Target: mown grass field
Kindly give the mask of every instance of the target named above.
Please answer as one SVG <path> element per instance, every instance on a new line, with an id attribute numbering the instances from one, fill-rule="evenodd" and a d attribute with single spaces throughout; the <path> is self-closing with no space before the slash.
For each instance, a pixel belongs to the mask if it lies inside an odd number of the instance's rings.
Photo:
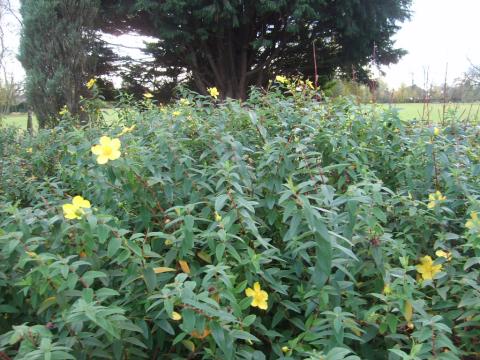
<path id="1" fill-rule="evenodd" d="M 444 118 L 444 111 L 445 113 L 445 120 L 450 120 L 453 118 L 463 121 L 467 121 L 478 120 L 480 116 L 480 103 L 458 103 L 446 104 L 444 110 L 444 105 L 440 103 L 431 103 L 427 105 L 420 103 L 402 103 L 400 104 L 382 104 L 381 106 L 387 107 L 390 106 L 395 107 L 398 109 L 400 116 L 403 120 L 422 120 L 434 122 L 441 122 Z"/>
<path id="2" fill-rule="evenodd" d="M 398 109 L 400 116 L 403 120 L 422 120 L 434 122 L 441 122 L 444 117 L 444 106 L 440 103 L 433 103 L 426 105 L 419 103 L 402 103 L 398 104 L 378 104 L 383 107 L 394 107 Z M 445 105 L 445 118 L 448 120 L 454 118 L 463 121 L 479 120 L 480 116 L 480 103 L 456 103 Z M 13 126 L 26 129 L 27 117 L 27 113 L 14 113 L 0 119 L 0 123 L 9 126 Z M 103 109 L 107 119 L 113 119 L 116 115 L 114 109 Z M 37 123 L 34 116 L 34 128 L 37 128 Z"/>
<path id="3" fill-rule="evenodd" d="M 0 118 L 0 125 L 11 126 L 26 129 L 27 125 L 27 113 L 13 113 Z M 114 120 L 116 117 L 116 112 L 112 109 L 103 109 L 104 114 L 107 120 Z M 38 125 L 35 116 L 33 117 L 34 129 L 37 129 Z"/>

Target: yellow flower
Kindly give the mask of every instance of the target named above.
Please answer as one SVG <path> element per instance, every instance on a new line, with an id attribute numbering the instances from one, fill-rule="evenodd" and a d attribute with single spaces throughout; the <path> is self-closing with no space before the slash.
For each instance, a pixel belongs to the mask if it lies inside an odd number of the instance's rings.
<path id="1" fill-rule="evenodd" d="M 214 98 L 217 99 L 220 93 L 219 92 L 217 88 L 215 87 L 211 87 L 213 88 L 207 88 L 208 93 Z"/>
<path id="2" fill-rule="evenodd" d="M 308 87 L 313 90 L 314 89 L 314 85 L 313 85 L 312 81 L 311 81 L 307 79 L 305 82 Z"/>
<path id="3" fill-rule="evenodd" d="M 85 199 L 81 196 L 75 196 L 72 201 L 72 203 L 73 205 L 78 207 L 79 208 L 91 208 L 91 205 L 89 201 Z"/>
<path id="4" fill-rule="evenodd" d="M 26 253 L 29 257 L 34 258 L 36 258 L 38 255 L 34 252 L 26 251 Z"/>
<path id="5" fill-rule="evenodd" d="M 121 143 L 119 139 L 112 139 L 106 136 L 102 136 L 100 139 L 100 145 L 96 145 L 91 148 L 92 153 L 97 156 L 97 164 L 106 164 L 109 160 L 113 160 L 118 159 L 121 155 L 120 149 Z"/>
<path id="6" fill-rule="evenodd" d="M 93 88 L 93 87 L 96 83 L 97 80 L 94 78 L 91 79 L 87 82 L 86 87 L 89 89 Z"/>
<path id="7" fill-rule="evenodd" d="M 83 196 L 75 196 L 72 201 L 72 203 L 64 204 L 62 207 L 64 213 L 64 217 L 67 219 L 79 219 L 84 214 L 84 210 L 82 209 L 90 208 L 91 206 L 90 202 L 82 197 Z"/>
<path id="8" fill-rule="evenodd" d="M 446 200 L 446 197 L 442 195 L 443 194 L 439 191 L 436 191 L 436 192 L 429 195 L 429 199 L 430 201 L 427 206 L 430 209 L 434 208 L 441 202 Z"/>
<path id="9" fill-rule="evenodd" d="M 170 316 L 172 320 L 178 321 L 182 319 L 182 315 L 180 313 L 173 311 L 175 312 L 172 312 L 171 316 Z"/>
<path id="10" fill-rule="evenodd" d="M 472 211 L 471 214 L 471 219 L 470 219 L 465 223 L 465 227 L 469 229 L 469 230 L 476 229 L 480 228 L 480 221 L 478 217 L 478 213 L 476 211 Z"/>
<path id="11" fill-rule="evenodd" d="M 429 256 L 424 256 L 424 257 L 420 259 L 420 264 L 416 266 L 418 272 L 424 280 L 432 280 L 435 275 L 440 272 L 442 268 L 442 264 L 434 265 L 433 263 L 433 259 Z"/>
<path id="12" fill-rule="evenodd" d="M 171 246 L 173 245 L 173 241 L 169 239 L 166 239 L 164 242 L 165 245 L 167 246 Z"/>
<path id="13" fill-rule="evenodd" d="M 181 115 L 181 112 L 179 111 L 173 111 L 172 114 L 173 116 L 177 116 Z"/>
<path id="14" fill-rule="evenodd" d="M 222 220 L 222 216 L 217 212 L 215 211 L 214 217 L 215 215 L 215 220 L 216 222 L 220 222 Z"/>
<path id="15" fill-rule="evenodd" d="M 439 128 L 435 127 L 434 126 L 433 132 L 435 136 L 436 136 L 440 135 L 441 131 Z"/>
<path id="16" fill-rule="evenodd" d="M 451 261 L 452 257 L 452 254 L 450 252 L 441 250 L 437 250 L 435 253 L 436 256 L 438 257 L 442 257 L 446 259 L 446 261 Z"/>
<path id="17" fill-rule="evenodd" d="M 251 307 L 257 307 L 265 311 L 268 307 L 268 294 L 266 291 L 262 290 L 261 289 L 259 282 L 255 282 L 253 286 L 253 290 L 252 288 L 248 288 L 244 291 L 247 297 L 252 297 Z"/>
<path id="18" fill-rule="evenodd" d="M 186 106 L 190 105 L 190 103 L 188 99 L 183 98 L 179 100 L 180 105 Z"/>
<path id="19" fill-rule="evenodd" d="M 146 99 L 152 99 L 154 97 L 151 93 L 147 92 L 143 94 L 143 97 Z"/>
<path id="20" fill-rule="evenodd" d="M 33 154 L 33 148 L 30 147 L 26 149 L 26 152 L 31 154 L 32 152 Z"/>
<path id="21" fill-rule="evenodd" d="M 61 116 L 65 115 L 69 113 L 68 107 L 65 104 L 62 109 L 59 111 L 59 115 Z"/>
<path id="22" fill-rule="evenodd" d="M 388 295 L 392 293 L 392 292 L 391 288 L 389 284 L 385 284 L 384 287 L 383 291 L 384 295 Z"/>
<path id="23" fill-rule="evenodd" d="M 278 82 L 284 84 L 288 82 L 288 80 L 285 76 L 279 75 L 277 75 L 275 79 Z"/>
<path id="24" fill-rule="evenodd" d="M 135 124 L 130 127 L 124 127 L 122 131 L 117 135 L 120 136 L 121 136 L 127 133 L 131 132 L 135 129 L 136 125 Z"/>
<path id="25" fill-rule="evenodd" d="M 80 209 L 75 206 L 72 204 L 64 204 L 62 207 L 64 215 L 64 218 L 74 220 L 72 219 L 77 219 L 81 218 Z"/>
<path id="26" fill-rule="evenodd" d="M 287 346 L 283 346 L 281 349 L 283 353 L 286 353 L 290 351 L 290 348 Z"/>

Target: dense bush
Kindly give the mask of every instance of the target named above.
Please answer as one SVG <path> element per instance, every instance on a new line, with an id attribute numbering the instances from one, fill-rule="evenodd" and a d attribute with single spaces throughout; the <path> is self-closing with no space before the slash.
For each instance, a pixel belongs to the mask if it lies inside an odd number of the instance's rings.
<path id="1" fill-rule="evenodd" d="M 65 125 L 30 137 L 7 130 L 0 131 L 0 312 L 0 358 L 31 359 L 279 359 L 473 359 L 480 345 L 480 249 L 478 128 L 452 125 L 442 129 L 401 122 L 396 113 L 359 105 L 346 98 L 319 101 L 306 85 L 297 89 L 281 77 L 284 85 L 272 87 L 267 94 L 254 91 L 247 102 L 228 101 L 222 104 L 211 98 L 188 94 L 174 106 L 157 107 L 150 99 L 119 109 L 120 124 L 96 128 L 75 129 Z"/>

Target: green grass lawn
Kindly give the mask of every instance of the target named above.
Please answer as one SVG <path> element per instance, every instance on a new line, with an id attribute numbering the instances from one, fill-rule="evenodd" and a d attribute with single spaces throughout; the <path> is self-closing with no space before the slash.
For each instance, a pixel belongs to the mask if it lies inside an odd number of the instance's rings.
<path id="1" fill-rule="evenodd" d="M 443 104 L 437 103 L 433 103 L 426 105 L 419 103 L 402 103 L 400 104 L 382 104 L 381 106 L 386 107 L 391 106 L 398 109 L 400 116 L 403 120 L 422 120 L 434 122 L 442 122 L 444 110 Z M 446 104 L 445 109 L 445 116 L 446 120 L 450 120 L 453 118 L 462 121 L 476 121 L 480 120 L 480 103 L 452 103 L 450 104 Z"/>
<path id="2" fill-rule="evenodd" d="M 26 129 L 27 125 L 27 114 L 25 113 L 13 113 L 8 115 L 0 117 L 0 125 L 15 127 Z M 37 121 L 34 115 L 33 118 L 33 123 L 35 130 L 38 126 Z"/>
<path id="3" fill-rule="evenodd" d="M 6 116 L 0 118 L 0 125 L 18 127 L 18 128 L 27 129 L 27 113 L 13 113 Z M 103 109 L 104 114 L 107 122 L 116 119 L 117 114 L 116 114 L 114 109 Z M 34 129 L 38 129 L 38 124 L 34 115 L 33 120 Z"/>

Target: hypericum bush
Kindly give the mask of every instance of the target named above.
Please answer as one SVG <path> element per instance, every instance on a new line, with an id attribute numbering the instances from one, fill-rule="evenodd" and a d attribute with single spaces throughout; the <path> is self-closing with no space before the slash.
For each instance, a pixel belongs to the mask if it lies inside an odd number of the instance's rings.
<path id="1" fill-rule="evenodd" d="M 0 188 L 0 345 L 0 357 L 22 359 L 221 359 L 458 359 L 476 355 L 480 339 L 480 228 L 478 131 L 476 127 L 425 128 L 400 121 L 395 112 L 357 104 L 347 98 L 320 101 L 307 84 L 280 78 L 265 94 L 254 90 L 248 101 L 241 103 L 187 93 L 173 106 L 158 107 L 148 96 L 138 105 L 123 97 L 119 118 L 124 125 L 78 130 L 67 126 L 39 132 L 35 138 L 0 130 L 2 153 Z"/>

